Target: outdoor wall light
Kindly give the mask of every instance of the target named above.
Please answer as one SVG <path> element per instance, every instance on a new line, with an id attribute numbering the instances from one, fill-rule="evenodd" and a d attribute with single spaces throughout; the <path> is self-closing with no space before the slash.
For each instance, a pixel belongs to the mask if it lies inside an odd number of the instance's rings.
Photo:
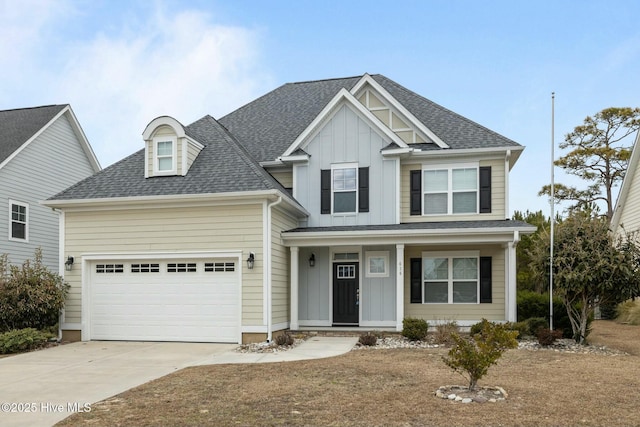
<path id="1" fill-rule="evenodd" d="M 309 261 L 309 265 L 310 267 L 314 267 L 315 265 L 315 255 L 316 254 L 312 253 L 308 261 Z"/>
<path id="2" fill-rule="evenodd" d="M 247 260 L 246 259 L 248 269 L 253 269 L 255 261 L 255 254 L 254 252 L 250 252 L 250 254 Z"/>
<path id="3" fill-rule="evenodd" d="M 65 263 L 65 270 L 67 271 L 71 271 L 74 263 L 74 257 L 70 256 L 69 255 Z"/>

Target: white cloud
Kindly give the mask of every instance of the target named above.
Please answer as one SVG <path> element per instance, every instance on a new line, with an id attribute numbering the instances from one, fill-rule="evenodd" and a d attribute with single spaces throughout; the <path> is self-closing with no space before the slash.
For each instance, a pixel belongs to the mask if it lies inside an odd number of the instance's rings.
<path id="1" fill-rule="evenodd" d="M 269 78 L 259 69 L 257 40 L 259 35 L 254 31 L 239 27 L 212 25 L 207 14 L 195 11 L 185 11 L 166 16 L 163 11 L 157 10 L 135 30 L 123 28 L 117 36 L 101 34 L 86 42 L 77 43 L 60 76 L 56 91 L 61 99 L 69 99 L 103 166 L 107 165 L 142 148 L 141 132 L 154 117 L 169 114 L 186 125 L 208 114 L 218 117 L 245 103 L 264 90 L 263 85 L 270 85 Z"/>

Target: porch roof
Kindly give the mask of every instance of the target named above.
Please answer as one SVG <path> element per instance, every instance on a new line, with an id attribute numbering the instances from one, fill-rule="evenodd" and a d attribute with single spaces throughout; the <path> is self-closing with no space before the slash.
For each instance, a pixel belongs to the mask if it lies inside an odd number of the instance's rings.
<path id="1" fill-rule="evenodd" d="M 282 232 L 282 236 L 287 246 L 309 246 L 322 243 L 334 245 L 345 244 L 452 244 L 476 244 L 518 242 L 520 234 L 530 234 L 536 231 L 536 227 L 522 221 L 512 220 L 499 220 L 451 221 L 369 225 L 332 226 L 318 227 L 301 227 Z"/>

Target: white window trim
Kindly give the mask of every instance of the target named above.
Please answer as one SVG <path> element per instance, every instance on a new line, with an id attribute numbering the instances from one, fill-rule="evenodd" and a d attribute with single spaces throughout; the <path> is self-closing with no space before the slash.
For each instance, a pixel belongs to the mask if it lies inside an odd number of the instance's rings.
<path id="1" fill-rule="evenodd" d="M 8 240 L 17 242 L 28 243 L 29 241 L 29 233 L 30 213 L 29 204 L 27 203 L 9 199 L 9 221 L 8 236 Z M 12 206 L 14 205 L 21 206 L 25 208 L 25 239 L 12 237 L 12 226 L 13 222 L 12 213 Z"/>
<path id="2" fill-rule="evenodd" d="M 357 163 L 343 163 L 339 164 L 331 164 L 331 214 L 334 216 L 352 216 L 356 215 L 359 211 L 359 164 Z M 342 169 L 355 169 L 356 173 L 355 176 L 356 180 L 355 189 L 355 212 L 334 212 L 335 206 L 335 202 L 334 195 L 336 190 L 334 190 L 334 170 L 339 170 Z M 337 190 L 340 192 L 347 192 L 345 191 Z"/>
<path id="3" fill-rule="evenodd" d="M 385 277 L 389 277 L 389 251 L 367 251 L 365 258 L 366 261 L 365 274 L 367 278 Z M 384 271 L 380 273 L 370 271 L 370 258 L 384 258 Z"/>
<path id="4" fill-rule="evenodd" d="M 448 284 L 448 302 L 445 304 L 468 305 L 479 304 L 480 298 L 480 251 L 451 251 L 447 252 L 422 252 L 422 259 L 429 258 L 448 258 L 448 276 L 447 280 Z M 453 302 L 453 265 L 452 258 L 477 258 L 476 298 L 476 302 L 463 303 L 461 302 Z M 427 305 L 441 305 L 446 303 L 433 303 L 424 301 L 424 287 L 425 283 L 424 276 L 424 265 L 423 267 L 421 285 L 421 296 L 422 304 Z"/>
<path id="5" fill-rule="evenodd" d="M 177 175 L 177 138 L 174 136 L 158 136 L 153 138 L 153 171 L 154 175 L 158 176 L 167 175 Z M 168 142 L 168 141 L 172 142 L 172 170 L 159 170 L 158 144 L 161 142 Z"/>
<path id="6" fill-rule="evenodd" d="M 479 199 L 480 195 L 479 182 L 479 163 L 476 162 L 472 163 L 458 163 L 435 165 L 422 165 L 422 172 L 421 181 L 422 187 L 421 201 L 422 209 L 422 215 L 431 217 L 445 215 L 449 216 L 452 215 L 456 216 L 461 215 L 473 215 L 479 213 Z M 453 175 L 452 171 L 455 169 L 476 169 L 476 212 L 453 213 Z M 448 181 L 447 186 L 447 213 L 441 213 L 429 214 L 425 213 L 426 205 L 424 201 L 426 192 L 424 182 L 424 175 L 425 171 L 436 171 L 439 170 L 447 170 L 447 177 Z"/>

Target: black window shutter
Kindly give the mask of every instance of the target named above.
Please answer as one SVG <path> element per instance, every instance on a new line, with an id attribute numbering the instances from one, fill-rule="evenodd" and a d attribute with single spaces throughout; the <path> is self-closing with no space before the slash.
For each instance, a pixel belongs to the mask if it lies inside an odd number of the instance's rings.
<path id="1" fill-rule="evenodd" d="M 422 190 L 421 186 L 422 180 L 422 170 L 411 170 L 410 173 L 410 215 L 422 215 L 422 208 L 421 204 L 422 198 Z"/>
<path id="2" fill-rule="evenodd" d="M 422 303 L 422 258 L 410 258 L 410 303 Z"/>
<path id="3" fill-rule="evenodd" d="M 479 187 L 480 195 L 480 213 L 491 213 L 491 166 L 485 167 L 479 167 L 479 179 L 480 183 Z"/>
<path id="4" fill-rule="evenodd" d="M 359 192 L 358 199 L 359 212 L 369 212 L 369 167 L 360 167 L 358 173 L 359 171 L 358 182 L 358 187 Z"/>
<path id="5" fill-rule="evenodd" d="M 492 257 L 480 257 L 480 303 L 492 303 Z"/>
<path id="6" fill-rule="evenodd" d="M 331 214 L 331 170 L 321 170 L 321 214 Z"/>

